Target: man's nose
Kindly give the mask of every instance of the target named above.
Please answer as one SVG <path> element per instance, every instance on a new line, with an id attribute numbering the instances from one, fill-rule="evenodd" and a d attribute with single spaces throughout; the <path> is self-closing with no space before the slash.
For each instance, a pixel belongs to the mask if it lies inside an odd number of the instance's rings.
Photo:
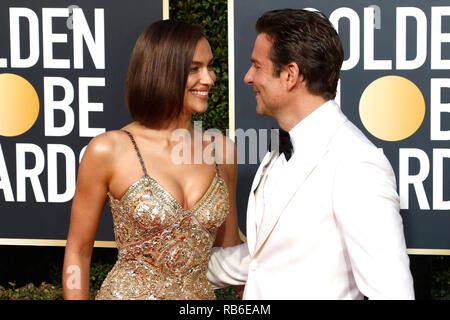
<path id="1" fill-rule="evenodd" d="M 252 69 L 250 66 L 250 68 L 246 74 L 244 78 L 244 82 L 248 85 L 253 85 L 253 80 Z"/>

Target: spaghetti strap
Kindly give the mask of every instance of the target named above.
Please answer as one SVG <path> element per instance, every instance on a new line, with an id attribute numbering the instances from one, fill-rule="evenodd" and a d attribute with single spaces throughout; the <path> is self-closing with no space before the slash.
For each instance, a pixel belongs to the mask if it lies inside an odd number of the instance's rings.
<path id="1" fill-rule="evenodd" d="M 122 129 L 121 131 L 125 132 L 129 137 L 133 145 L 139 160 L 145 177 L 148 177 L 147 171 L 140 152 L 135 141 L 133 136 L 129 131 Z"/>
<path id="2" fill-rule="evenodd" d="M 214 159 L 215 163 L 216 173 L 217 176 L 221 176 L 220 175 L 218 167 L 216 155 L 215 148 L 215 136 L 213 135 L 212 134 L 211 139 L 213 146 Z"/>

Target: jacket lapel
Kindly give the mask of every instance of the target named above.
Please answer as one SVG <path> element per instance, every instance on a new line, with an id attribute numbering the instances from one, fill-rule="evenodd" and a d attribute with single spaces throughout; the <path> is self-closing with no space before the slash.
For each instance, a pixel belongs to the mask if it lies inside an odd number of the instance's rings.
<path id="1" fill-rule="evenodd" d="M 262 161 L 255 175 L 254 179 L 252 183 L 251 191 L 254 195 L 255 190 L 256 190 L 265 174 L 267 169 L 269 168 L 271 161 L 275 156 L 277 152 L 269 152 L 271 151 L 267 152 Z"/>
<path id="2" fill-rule="evenodd" d="M 346 121 L 346 117 L 342 113 L 338 107 L 336 106 L 325 119 L 325 123 L 322 123 L 320 134 L 312 133 L 311 140 L 301 150 L 296 150 L 290 161 L 287 162 L 282 174 L 277 183 L 276 191 L 272 196 L 272 200 L 264 210 L 264 218 L 258 233 L 254 253 L 258 251 L 272 231 L 286 207 L 295 194 L 328 151 L 329 144 L 336 130 Z"/>
<path id="3" fill-rule="evenodd" d="M 272 160 L 275 156 L 277 152 L 267 152 L 260 165 L 255 175 L 250 192 L 247 208 L 246 236 L 250 255 L 253 255 L 254 250 L 256 242 L 256 228 L 255 217 L 257 213 L 255 212 L 256 208 L 255 203 L 255 192 L 259 185 L 266 172 L 269 167 Z"/>

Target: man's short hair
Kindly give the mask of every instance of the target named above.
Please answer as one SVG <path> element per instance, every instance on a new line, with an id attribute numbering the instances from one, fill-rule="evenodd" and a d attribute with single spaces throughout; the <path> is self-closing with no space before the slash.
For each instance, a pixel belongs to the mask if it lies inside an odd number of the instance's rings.
<path id="1" fill-rule="evenodd" d="M 256 30 L 258 34 L 264 33 L 268 35 L 272 43 L 270 58 L 274 65 L 275 76 L 279 76 L 284 67 L 291 62 L 297 63 L 301 74 L 306 81 L 308 90 L 313 94 L 319 95 L 327 99 L 334 99 L 336 95 L 336 90 L 344 55 L 340 38 L 330 21 L 322 13 L 298 9 L 284 9 L 265 12 L 258 20 L 256 24 Z"/>
<path id="2" fill-rule="evenodd" d="M 131 56 L 128 71 L 125 88 L 126 103 L 132 119 L 149 127 L 158 128 L 164 127 L 172 120 L 177 118 L 181 113 L 183 106 L 184 94 L 191 63 L 194 55 L 196 46 L 199 40 L 204 37 L 203 30 L 200 26 L 192 25 L 182 21 L 164 20 L 153 23 L 140 35 L 136 43 Z"/>

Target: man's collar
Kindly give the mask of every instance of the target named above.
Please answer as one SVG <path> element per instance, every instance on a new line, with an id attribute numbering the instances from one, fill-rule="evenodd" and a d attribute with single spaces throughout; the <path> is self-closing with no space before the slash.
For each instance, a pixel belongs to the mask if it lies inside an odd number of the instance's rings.
<path id="1" fill-rule="evenodd" d="M 308 141 L 314 140 L 314 136 L 310 135 L 315 132 L 326 124 L 322 122 L 326 118 L 325 116 L 330 108 L 334 108 L 338 106 L 334 100 L 329 100 L 315 110 L 305 118 L 295 125 L 289 132 L 290 135 L 294 153 L 295 154 L 296 150 L 301 149 L 301 146 L 306 144 L 304 143 Z"/>

